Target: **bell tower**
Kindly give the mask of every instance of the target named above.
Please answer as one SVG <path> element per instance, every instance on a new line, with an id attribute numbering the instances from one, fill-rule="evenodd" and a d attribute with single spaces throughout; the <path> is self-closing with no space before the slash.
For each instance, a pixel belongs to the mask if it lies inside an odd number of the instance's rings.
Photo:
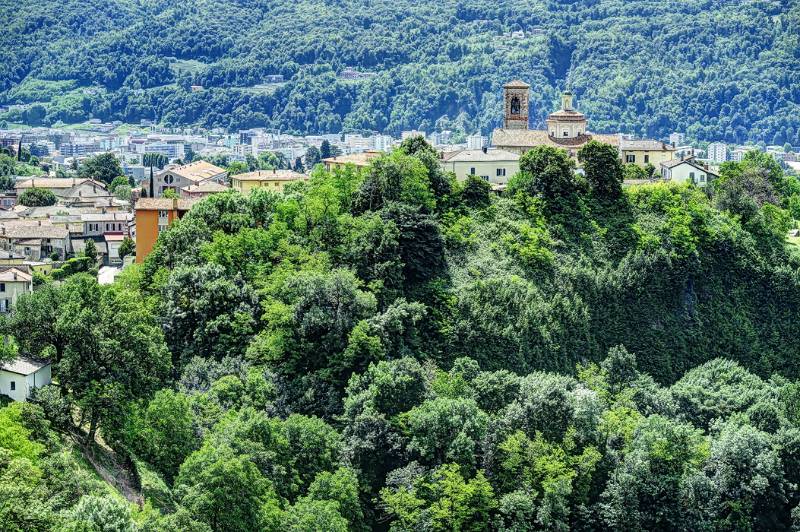
<path id="1" fill-rule="evenodd" d="M 530 86 L 526 83 L 520 80 L 514 80 L 504 85 L 504 116 L 503 129 L 528 129 L 529 99 L 529 92 Z"/>

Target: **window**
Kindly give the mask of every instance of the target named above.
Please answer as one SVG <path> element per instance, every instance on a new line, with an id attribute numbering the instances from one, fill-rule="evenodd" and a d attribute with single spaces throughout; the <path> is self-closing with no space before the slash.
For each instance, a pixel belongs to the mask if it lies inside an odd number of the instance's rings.
<path id="1" fill-rule="evenodd" d="M 645 154 L 644 157 L 644 163 L 648 163 L 650 162 L 649 159 L 649 154 Z"/>
<path id="2" fill-rule="evenodd" d="M 498 177 L 502 177 L 506 176 L 506 169 L 504 168 L 497 168 L 496 171 L 496 176 Z"/>
<path id="3" fill-rule="evenodd" d="M 555 131 L 551 131 L 551 136 L 553 137 L 557 136 L 556 135 Z"/>
<path id="4" fill-rule="evenodd" d="M 164 182 L 167 184 L 172 184 L 174 180 L 174 178 L 172 175 L 168 174 L 164 176 Z"/>
<path id="5" fill-rule="evenodd" d="M 158 233 L 160 233 L 166 230 L 168 226 L 169 225 L 163 224 L 159 224 L 158 227 Z"/>
<path id="6" fill-rule="evenodd" d="M 568 132 L 566 131 L 564 131 L 563 134 L 564 137 L 567 137 L 568 136 Z"/>
<path id="7" fill-rule="evenodd" d="M 167 218 L 168 216 L 168 211 L 164 210 L 159 210 L 159 218 Z"/>
<path id="8" fill-rule="evenodd" d="M 471 167 L 470 170 L 470 175 L 474 175 L 476 174 L 476 170 L 475 167 Z"/>
<path id="9" fill-rule="evenodd" d="M 4 292 L 6 291 L 6 287 L 5 283 L 0 283 L 0 292 Z"/>
<path id="10" fill-rule="evenodd" d="M 483 180 L 488 182 L 489 180 L 489 176 L 481 176 L 481 177 Z"/>
<path id="11" fill-rule="evenodd" d="M 10 389 L 11 391 L 15 391 L 16 388 L 15 383 L 16 385 L 15 381 L 10 381 Z"/>
<path id="12" fill-rule="evenodd" d="M 689 175 L 689 177 L 692 183 L 695 183 L 695 172 L 690 172 Z"/>
<path id="13" fill-rule="evenodd" d="M 635 163 L 636 161 L 636 156 L 633 154 L 627 154 L 626 157 L 626 163 Z"/>
<path id="14" fill-rule="evenodd" d="M 705 182 L 706 178 L 705 174 L 700 174 L 700 182 Z"/>
<path id="15" fill-rule="evenodd" d="M 510 109 L 510 113 L 513 115 L 519 115 L 520 113 L 521 107 L 519 98 L 517 96 L 513 96 L 511 100 Z"/>

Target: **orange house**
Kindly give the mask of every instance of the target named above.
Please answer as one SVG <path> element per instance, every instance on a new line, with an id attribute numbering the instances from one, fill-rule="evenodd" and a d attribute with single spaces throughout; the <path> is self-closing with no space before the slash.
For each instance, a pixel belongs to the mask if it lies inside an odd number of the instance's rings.
<path id="1" fill-rule="evenodd" d="M 160 198 L 141 198 L 135 203 L 136 219 L 136 263 L 142 263 L 152 250 L 160 233 L 165 230 L 174 221 L 180 218 L 198 201 L 194 199 Z"/>

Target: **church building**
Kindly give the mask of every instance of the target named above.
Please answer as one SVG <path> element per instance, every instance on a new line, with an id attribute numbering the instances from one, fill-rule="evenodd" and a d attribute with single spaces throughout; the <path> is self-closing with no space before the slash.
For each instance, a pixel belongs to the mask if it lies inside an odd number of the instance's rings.
<path id="1" fill-rule="evenodd" d="M 504 85 L 504 116 L 503 127 L 494 130 L 491 143 L 497 148 L 521 155 L 533 147 L 543 145 L 565 149 L 571 157 L 576 158 L 579 149 L 592 139 L 619 147 L 619 135 L 600 135 L 590 133 L 587 128 L 587 120 L 585 115 L 574 109 L 570 92 L 563 93 L 560 110 L 550 114 L 546 120 L 546 130 L 530 130 L 529 125 L 529 85 L 523 81 L 515 80 Z"/>

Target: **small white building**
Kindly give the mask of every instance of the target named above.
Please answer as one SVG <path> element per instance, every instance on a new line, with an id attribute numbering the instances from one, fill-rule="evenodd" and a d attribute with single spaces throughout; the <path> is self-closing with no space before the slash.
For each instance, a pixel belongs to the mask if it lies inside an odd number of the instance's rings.
<path id="1" fill-rule="evenodd" d="M 47 385 L 51 382 L 51 364 L 46 361 L 41 361 L 23 357 L 19 357 L 0 366 L 0 395 L 5 395 L 16 401 L 26 401 L 31 395 L 34 389 Z"/>
<path id="2" fill-rule="evenodd" d="M 700 187 L 705 187 L 719 175 L 712 171 L 706 166 L 699 163 L 693 158 L 686 159 L 675 159 L 661 163 L 661 176 L 663 180 L 681 183 L 690 182 Z"/>
<path id="3" fill-rule="evenodd" d="M 440 163 L 443 169 L 454 173 L 459 181 L 465 181 L 469 175 L 473 175 L 493 184 L 500 185 L 505 185 L 511 177 L 519 171 L 519 155 L 505 150 L 484 148 L 475 150 L 462 150 L 443 154 Z"/>
<path id="4" fill-rule="evenodd" d="M 718 142 L 714 142 L 709 144 L 707 148 L 707 154 L 710 161 L 719 163 L 724 162 L 728 160 L 728 148 L 726 144 Z"/>
<path id="5" fill-rule="evenodd" d="M 33 277 L 28 266 L 22 265 L 15 266 L 0 266 L 0 313 L 6 313 L 11 311 L 20 295 L 33 292 Z"/>

